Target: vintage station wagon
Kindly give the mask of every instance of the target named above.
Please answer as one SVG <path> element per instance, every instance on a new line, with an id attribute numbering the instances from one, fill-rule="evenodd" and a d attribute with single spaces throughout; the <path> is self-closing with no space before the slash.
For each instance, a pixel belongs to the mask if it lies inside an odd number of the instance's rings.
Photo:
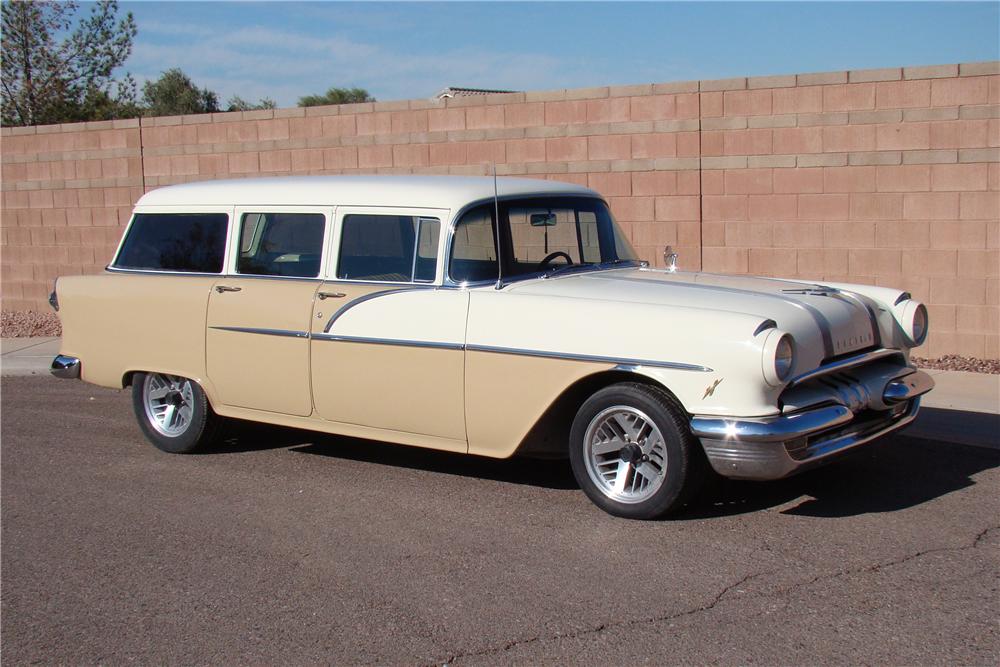
<path id="1" fill-rule="evenodd" d="M 167 452 L 191 452 L 211 441 L 222 418 L 236 418 L 483 456 L 568 455 L 580 486 L 598 506 L 616 515 L 650 519 L 680 507 L 710 471 L 733 478 L 774 480 L 818 464 L 910 423 L 933 381 L 909 364 L 909 351 L 927 336 L 927 309 L 904 292 L 886 288 L 655 270 L 638 257 L 599 194 L 583 187 L 543 180 L 469 177 L 357 177 L 254 179 L 194 183 L 153 190 L 140 199 L 112 263 L 103 275 L 59 278 L 51 299 L 63 322 L 64 336 L 52 373 L 110 387 L 131 387 L 135 412 L 146 438 Z"/>

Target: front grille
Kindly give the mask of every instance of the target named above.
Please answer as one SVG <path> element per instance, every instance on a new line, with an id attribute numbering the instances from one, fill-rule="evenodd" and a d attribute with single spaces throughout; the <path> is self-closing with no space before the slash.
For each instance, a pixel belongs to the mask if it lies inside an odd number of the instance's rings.
<path id="1" fill-rule="evenodd" d="M 899 353 L 890 350 L 883 353 L 875 352 L 838 359 L 835 363 L 827 364 L 807 373 L 792 381 L 779 397 L 779 405 L 783 411 L 804 409 L 826 403 L 835 403 L 849 408 L 853 413 L 858 414 L 871 407 L 883 410 L 887 407 L 881 399 L 886 383 L 907 368 L 904 357 Z"/>

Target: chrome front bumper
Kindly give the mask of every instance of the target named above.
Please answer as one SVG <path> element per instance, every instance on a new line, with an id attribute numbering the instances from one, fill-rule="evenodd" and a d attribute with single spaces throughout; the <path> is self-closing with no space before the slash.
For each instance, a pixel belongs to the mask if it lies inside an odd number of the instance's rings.
<path id="1" fill-rule="evenodd" d="M 856 411 L 845 405 L 829 405 L 761 419 L 735 419 L 695 416 L 691 421 L 691 430 L 701 441 L 708 459 L 715 471 L 724 476 L 737 479 L 770 480 L 783 478 L 821 464 L 832 458 L 901 428 L 914 420 L 919 408 L 919 397 L 933 388 L 934 382 L 927 373 L 914 371 L 887 382 L 882 393 L 882 403 L 890 409 L 865 409 Z"/>
<path id="2" fill-rule="evenodd" d="M 53 360 L 50 369 L 51 373 L 56 377 L 66 379 L 78 379 L 80 376 L 80 360 L 75 357 L 63 355 L 58 355 Z"/>

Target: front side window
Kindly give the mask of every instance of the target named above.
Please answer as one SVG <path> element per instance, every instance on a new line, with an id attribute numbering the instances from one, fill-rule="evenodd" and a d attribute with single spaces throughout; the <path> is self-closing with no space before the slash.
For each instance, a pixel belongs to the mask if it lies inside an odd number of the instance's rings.
<path id="1" fill-rule="evenodd" d="M 319 276 L 325 224 L 325 215 L 318 213 L 247 213 L 242 216 L 240 227 L 239 254 L 237 262 L 237 273 L 247 275 L 313 278 Z"/>
<path id="2" fill-rule="evenodd" d="M 440 234 L 440 221 L 436 218 L 413 216 L 350 214 L 343 218 L 339 263 L 336 277 L 341 279 L 386 282 L 430 282 L 434 280 L 437 265 L 438 241 Z"/>
<path id="3" fill-rule="evenodd" d="M 616 261 L 637 261 L 636 253 L 612 217 L 605 203 L 599 199 L 580 197 L 547 198 L 503 201 L 499 204 L 501 224 L 499 236 L 504 248 L 503 276 L 507 278 L 540 273 L 563 266 L 593 267 Z M 457 222 L 453 238 L 449 275 L 455 282 L 476 282 L 496 279 L 498 275 L 496 228 L 494 224 L 495 204 L 489 203 L 471 209 Z"/>
<path id="4" fill-rule="evenodd" d="M 201 273 L 222 273 L 228 221 L 228 215 L 224 213 L 136 213 L 113 266 L 117 268 L 144 270 Z"/>

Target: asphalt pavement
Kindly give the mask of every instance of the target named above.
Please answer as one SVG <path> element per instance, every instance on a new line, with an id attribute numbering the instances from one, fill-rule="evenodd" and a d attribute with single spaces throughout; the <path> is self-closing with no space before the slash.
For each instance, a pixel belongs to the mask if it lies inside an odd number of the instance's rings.
<path id="1" fill-rule="evenodd" d="M 586 501 L 564 461 L 488 460 L 276 428 L 238 425 L 215 451 L 197 456 L 167 455 L 146 444 L 135 425 L 128 393 L 40 376 L 2 379 L 2 605 L 0 649 L 5 664 L 491 664 L 996 664 L 1000 655 L 998 576 L 1000 569 L 1000 451 L 899 435 L 837 464 L 784 481 L 764 484 L 721 482 L 677 519 L 634 523 L 608 516 Z"/>

